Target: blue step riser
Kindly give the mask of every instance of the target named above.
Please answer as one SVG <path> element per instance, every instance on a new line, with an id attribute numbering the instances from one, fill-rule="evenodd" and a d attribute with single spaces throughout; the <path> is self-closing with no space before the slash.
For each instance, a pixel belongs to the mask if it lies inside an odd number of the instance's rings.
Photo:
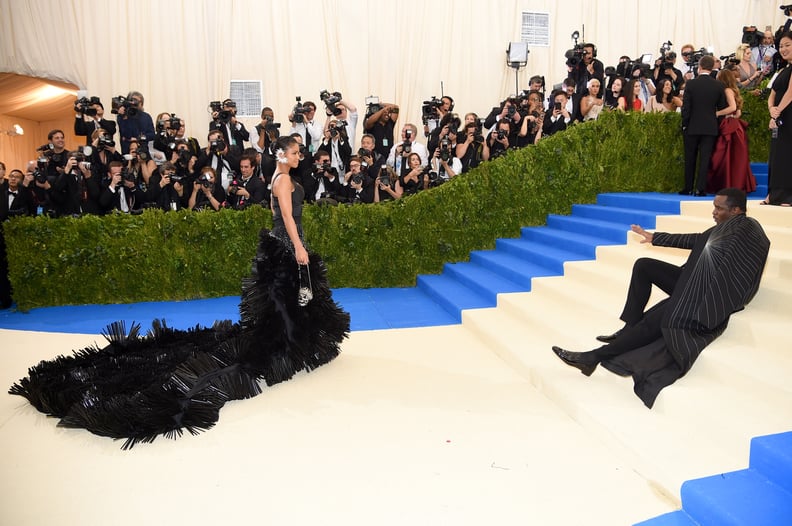
<path id="1" fill-rule="evenodd" d="M 478 277 L 479 275 L 476 271 L 482 267 L 473 263 L 466 264 L 446 264 L 444 267 L 444 273 L 454 277 L 458 281 L 494 303 L 497 303 L 497 294 L 504 292 L 519 292 L 524 290 L 524 288 L 515 283 L 503 278 L 501 282 L 495 282 L 491 280 L 483 280 Z"/>
<path id="2" fill-rule="evenodd" d="M 564 270 L 563 266 L 565 261 L 543 253 L 535 248 L 530 246 L 521 244 L 519 240 L 508 239 L 510 240 L 497 240 L 495 249 L 502 250 L 519 258 L 547 268 L 557 275 L 563 275 Z"/>
<path id="3" fill-rule="evenodd" d="M 572 205 L 572 215 L 577 217 L 608 221 L 608 220 L 628 225 L 633 224 L 639 224 L 647 228 L 655 228 L 656 222 L 656 214 L 652 213 L 643 213 L 639 211 L 626 209 L 622 210 L 610 210 L 611 207 L 606 207 L 595 205 Z"/>
<path id="4" fill-rule="evenodd" d="M 761 473 L 775 484 L 792 493 L 792 432 L 760 437 L 756 437 L 751 441 L 750 456 L 750 468 Z"/>
<path id="5" fill-rule="evenodd" d="M 547 226 L 580 234 L 598 237 L 614 241 L 616 243 L 626 243 L 629 224 L 618 223 L 614 222 L 610 224 L 603 224 L 603 222 L 590 219 L 566 216 L 549 215 L 547 221 Z"/>
<path id="6" fill-rule="evenodd" d="M 501 274 L 507 279 L 525 287 L 525 291 L 531 291 L 531 280 L 532 276 L 523 273 L 513 267 L 506 266 L 494 261 L 488 257 L 487 252 L 471 252 L 470 262 L 484 266 L 493 271 Z"/>
<path id="7" fill-rule="evenodd" d="M 530 228 L 524 228 L 522 231 L 522 238 L 531 241 L 538 243 L 543 243 L 549 246 L 557 246 L 578 254 L 588 259 L 595 259 L 596 255 L 596 245 L 563 237 L 563 230 L 560 234 L 556 229 Z M 614 242 L 609 242 L 606 244 L 617 244 Z"/>
<path id="8" fill-rule="evenodd" d="M 441 288 L 437 288 L 430 284 L 421 276 L 419 276 L 417 282 L 417 287 L 438 303 L 442 308 L 454 316 L 455 320 L 461 323 L 461 310 L 460 306 L 455 304 L 449 297 L 445 290 Z"/>

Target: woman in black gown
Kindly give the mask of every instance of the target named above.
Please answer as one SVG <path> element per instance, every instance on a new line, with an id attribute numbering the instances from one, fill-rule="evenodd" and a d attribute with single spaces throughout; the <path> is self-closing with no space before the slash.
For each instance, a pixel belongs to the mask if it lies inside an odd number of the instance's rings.
<path id="1" fill-rule="evenodd" d="M 778 52 L 787 65 L 778 75 L 773 82 L 772 88 L 768 101 L 769 110 L 771 119 L 769 126 L 774 136 L 771 145 L 769 168 L 769 194 L 763 204 L 768 204 L 786 206 L 792 206 L 792 84 L 789 79 L 792 74 L 792 33 L 788 32 L 782 35 Z"/>
<path id="2" fill-rule="evenodd" d="M 139 442 L 152 442 L 159 434 L 174 438 L 186 430 L 194 434 L 212 427 L 217 421 L 219 411 L 226 401 L 251 397 L 261 393 L 260 380 L 269 386 L 288 379 L 301 370 L 309 371 L 332 360 L 339 354 L 339 345 L 349 330 L 349 316 L 333 300 L 325 276 L 326 270 L 320 256 L 307 251 L 302 235 L 301 220 L 303 189 L 289 177 L 289 170 L 299 164 L 299 145 L 292 137 L 281 137 L 275 147 L 277 163 L 273 184 L 273 231 L 262 229 L 250 276 L 243 279 L 239 323 L 218 322 L 211 328 L 199 327 L 186 331 L 172 329 L 157 320 L 147 335 L 140 336 L 137 324 L 128 333 L 121 321 L 111 324 L 105 334 L 109 344 L 103 348 L 93 347 L 37 364 L 8 392 L 25 397 L 40 412 L 60 418 L 59 426 L 84 428 L 99 435 L 125 439 L 124 450 Z M 306 304 L 298 299 L 299 289 L 310 281 L 313 297 Z"/>

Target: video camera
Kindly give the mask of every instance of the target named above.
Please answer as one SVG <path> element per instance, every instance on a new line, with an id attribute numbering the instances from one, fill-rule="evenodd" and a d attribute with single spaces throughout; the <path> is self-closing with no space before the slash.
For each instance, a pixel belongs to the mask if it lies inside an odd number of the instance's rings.
<path id="1" fill-rule="evenodd" d="M 366 97 L 365 102 L 367 108 L 365 117 L 367 118 L 374 114 L 382 109 L 378 96 L 372 96 Z"/>
<path id="2" fill-rule="evenodd" d="M 272 117 L 267 117 L 264 119 L 265 123 L 263 126 L 260 123 L 255 126 L 256 130 L 260 133 L 267 131 L 273 131 L 277 130 L 281 127 L 281 123 L 274 122 Z"/>
<path id="3" fill-rule="evenodd" d="M 96 104 L 101 104 L 99 97 L 94 96 L 89 98 L 85 97 L 80 98 L 75 102 L 74 107 L 75 112 L 91 117 L 95 117 L 97 114 L 97 110 L 92 106 Z"/>
<path id="4" fill-rule="evenodd" d="M 609 66 L 605 68 L 604 73 L 606 76 L 611 77 L 620 76 L 628 80 L 632 78 L 636 70 L 640 70 L 639 77 L 648 77 L 651 69 L 652 55 L 650 54 L 645 54 L 636 60 L 630 59 L 620 63 L 615 67 Z"/>
<path id="5" fill-rule="evenodd" d="M 425 125 L 428 120 L 439 119 L 439 108 L 443 106 L 443 101 L 434 96 L 433 95 L 429 101 L 423 101 L 422 106 L 422 120 Z"/>
<path id="6" fill-rule="evenodd" d="M 675 64 L 676 57 L 676 53 L 672 51 L 672 44 L 670 40 L 661 44 L 660 50 L 660 54 L 661 62 L 658 67 L 662 70 L 674 68 Z"/>
<path id="7" fill-rule="evenodd" d="M 319 95 L 326 107 L 326 109 L 332 113 L 332 115 L 336 116 L 340 115 L 344 111 L 340 108 L 336 106 L 342 100 L 342 96 L 340 92 L 333 92 L 332 94 L 326 90 L 322 90 Z"/>
<path id="8" fill-rule="evenodd" d="M 584 53 L 584 45 L 577 43 L 580 35 L 576 29 L 571 35 L 571 39 L 573 40 L 573 47 L 565 52 L 566 61 L 566 65 L 573 68 L 577 67 L 583 59 Z"/>
<path id="9" fill-rule="evenodd" d="M 742 30 L 743 34 L 742 33 L 741 43 L 747 44 L 751 47 L 758 47 L 762 42 L 764 36 L 763 32 L 759 31 L 756 26 L 743 26 Z M 781 6 L 782 8 L 787 7 L 792 7 L 792 5 L 788 6 Z"/>
<path id="10" fill-rule="evenodd" d="M 125 109 L 125 113 L 128 117 L 132 117 L 136 116 L 139 110 L 139 105 L 136 99 L 130 99 L 120 95 L 111 99 L 111 114 L 119 114 L 120 107 Z"/>
<path id="11" fill-rule="evenodd" d="M 685 63 L 691 71 L 696 75 L 698 71 L 698 65 L 701 58 L 706 55 L 711 55 L 713 54 L 703 47 L 697 50 L 690 52 L 686 52 L 682 53 L 683 58 L 685 61 Z"/>
<path id="12" fill-rule="evenodd" d="M 740 64 L 741 59 L 737 58 L 736 53 L 732 53 L 728 55 L 720 56 L 719 58 L 724 64 L 729 65 L 735 66 Z"/>
<path id="13" fill-rule="evenodd" d="M 213 118 L 219 122 L 225 124 L 229 123 L 233 115 L 232 111 L 223 109 L 223 105 L 221 101 L 212 101 L 209 103 L 210 111 L 213 115 L 218 114 Z"/>
<path id="14" fill-rule="evenodd" d="M 292 111 L 292 117 L 291 121 L 296 124 L 303 123 L 305 122 L 305 114 L 310 110 L 304 106 L 304 105 L 301 101 L 301 96 L 296 96 L 296 103 Z"/>

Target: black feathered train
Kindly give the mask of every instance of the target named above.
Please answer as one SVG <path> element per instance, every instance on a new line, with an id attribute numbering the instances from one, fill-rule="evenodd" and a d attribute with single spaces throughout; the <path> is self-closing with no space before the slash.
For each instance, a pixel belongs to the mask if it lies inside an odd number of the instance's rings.
<path id="1" fill-rule="evenodd" d="M 249 398 L 261 393 L 260 380 L 270 385 L 287 380 L 301 370 L 309 371 L 334 359 L 339 353 L 339 345 L 349 332 L 349 316 L 333 300 L 327 283 L 325 266 L 318 254 L 310 254 L 310 270 L 313 298 L 306 306 L 298 306 L 297 299 L 300 284 L 294 256 L 282 242 L 262 229 L 250 277 L 243 279 L 239 323 L 216 322 L 212 328 L 197 327 L 187 331 L 168 328 L 164 322 L 155 321 L 146 336 L 140 336 L 138 324 L 127 332 L 123 322 L 115 322 L 103 333 L 109 344 L 103 348 L 91 347 L 41 363 L 29 369 L 29 374 L 11 387 L 9 393 L 25 397 L 38 411 L 60 418 L 59 426 L 86 429 L 98 435 L 127 440 L 122 448 L 129 449 L 139 442 L 151 442 L 160 434 L 174 439 L 186 430 L 193 434 L 210 428 L 217 422 L 220 408 L 229 400 Z"/>

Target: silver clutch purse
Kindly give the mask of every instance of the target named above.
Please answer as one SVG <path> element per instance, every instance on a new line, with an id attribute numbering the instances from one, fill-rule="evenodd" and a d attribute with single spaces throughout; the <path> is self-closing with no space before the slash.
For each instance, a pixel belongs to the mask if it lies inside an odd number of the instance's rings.
<path id="1" fill-rule="evenodd" d="M 301 265 L 298 265 L 298 278 L 299 284 L 297 302 L 299 306 L 303 307 L 307 305 L 313 298 L 312 286 L 311 282 L 309 266 L 305 264 L 307 276 L 307 287 L 303 280 Z"/>

